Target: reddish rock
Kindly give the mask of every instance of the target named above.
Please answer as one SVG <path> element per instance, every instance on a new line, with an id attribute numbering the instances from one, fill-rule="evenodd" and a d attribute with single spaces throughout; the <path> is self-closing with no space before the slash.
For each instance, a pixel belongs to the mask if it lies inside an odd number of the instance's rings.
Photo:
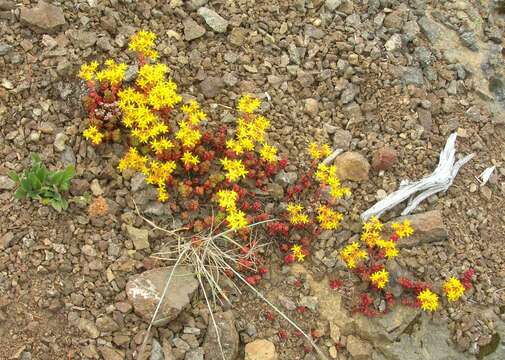
<path id="1" fill-rule="evenodd" d="M 388 146 L 383 147 L 378 149 L 374 154 L 372 162 L 372 168 L 375 170 L 386 170 L 392 167 L 396 163 L 397 159 L 397 151 L 392 148 Z"/>
<path id="2" fill-rule="evenodd" d="M 443 221 L 443 217 L 441 211 L 437 210 L 435 210 L 422 213 L 401 217 L 393 221 L 397 222 L 401 222 L 405 219 L 409 219 L 414 232 L 414 234 L 410 237 L 399 240 L 398 247 L 403 248 L 408 248 L 427 243 L 445 241 L 448 237 L 448 233 Z M 391 223 L 388 223 L 386 228 L 390 229 Z"/>

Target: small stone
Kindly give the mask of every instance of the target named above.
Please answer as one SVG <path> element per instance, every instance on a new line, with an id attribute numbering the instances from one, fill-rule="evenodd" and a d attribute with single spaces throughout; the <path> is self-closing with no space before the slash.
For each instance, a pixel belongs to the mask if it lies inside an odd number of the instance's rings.
<path id="1" fill-rule="evenodd" d="M 236 329 L 234 316 L 232 310 L 215 314 L 214 317 L 217 327 L 224 356 L 227 359 L 234 359 L 237 357 L 239 348 L 239 335 Z M 216 330 L 212 321 L 209 321 L 207 332 L 203 346 L 204 353 L 206 354 L 206 360 L 220 360 L 223 358 L 217 340 Z"/>
<path id="2" fill-rule="evenodd" d="M 284 308 L 290 311 L 292 311 L 296 309 L 296 305 L 293 300 L 283 295 L 279 295 L 278 297 L 279 301 Z"/>
<path id="3" fill-rule="evenodd" d="M 357 85 L 350 83 L 344 90 L 341 95 L 341 98 L 342 104 L 347 104 L 351 103 L 359 92 L 359 88 Z"/>
<path id="4" fill-rule="evenodd" d="M 402 48 L 402 38 L 400 34 L 393 34 L 390 38 L 385 44 L 385 47 L 387 51 L 392 52 L 399 50 Z"/>
<path id="5" fill-rule="evenodd" d="M 173 267 L 163 267 L 147 271 L 131 278 L 126 285 L 126 292 L 128 299 L 132 304 L 135 312 L 146 321 L 150 322 L 156 308 L 159 302 L 169 276 L 172 271 Z M 158 326 L 164 325 L 174 319 L 179 315 L 183 308 L 189 304 L 194 293 L 198 287 L 198 282 L 189 268 L 182 266 L 178 266 L 174 271 L 166 294 L 154 323 Z"/>
<path id="6" fill-rule="evenodd" d="M 201 26 L 191 18 L 189 17 L 183 20 L 184 32 L 185 40 L 187 41 L 191 41 L 196 39 L 199 38 L 204 35 L 206 31 L 205 28 Z"/>
<path id="7" fill-rule="evenodd" d="M 0 175 L 0 190 L 11 190 L 15 188 L 16 184 L 14 181 L 7 176 L 2 175 L 1 177 Z"/>
<path id="8" fill-rule="evenodd" d="M 102 346 L 98 348 L 98 349 L 104 360 L 123 360 L 125 359 L 125 355 L 123 351 L 119 350 L 106 346 Z"/>
<path id="9" fill-rule="evenodd" d="M 21 22 L 33 27 L 37 30 L 40 31 L 50 32 L 58 30 L 62 25 L 67 24 L 62 9 L 58 7 L 40 0 L 39 1 L 36 7 L 30 8 L 22 7 L 20 10 L 20 18 Z"/>
<path id="10" fill-rule="evenodd" d="M 282 186 L 276 183 L 269 183 L 267 186 L 267 191 L 274 199 L 279 200 L 283 198 L 284 196 L 284 190 Z"/>
<path id="11" fill-rule="evenodd" d="M 424 131 L 423 137 L 428 137 L 431 133 L 433 123 L 431 111 L 423 108 L 418 106 L 417 111 L 419 123 L 419 124 L 423 127 Z"/>
<path id="12" fill-rule="evenodd" d="M 397 154 L 396 150 L 388 146 L 384 146 L 375 151 L 372 162 L 372 168 L 376 170 L 385 170 L 389 169 L 396 163 L 397 159 Z"/>
<path id="13" fill-rule="evenodd" d="M 346 347 L 351 355 L 353 360 L 367 360 L 372 358 L 372 347 L 369 343 L 362 340 L 352 335 L 347 337 L 347 343 Z"/>
<path id="14" fill-rule="evenodd" d="M 349 148 L 351 140 L 352 140 L 352 136 L 351 132 L 346 130 L 340 129 L 336 129 L 334 133 L 333 140 L 333 147 L 335 148 L 339 148 L 345 150 Z"/>
<path id="15" fill-rule="evenodd" d="M 91 338 L 96 339 L 100 334 L 100 332 L 97 327 L 96 327 L 94 322 L 85 318 L 80 318 L 78 323 L 78 327 L 81 331 L 85 331 Z"/>
<path id="16" fill-rule="evenodd" d="M 204 360 L 204 355 L 205 353 L 203 348 L 199 347 L 199 348 L 192 350 L 188 351 L 185 355 L 185 356 L 184 360 Z M 208 355 L 206 359 L 222 359 L 222 357 L 210 357 Z M 167 360 L 171 360 L 169 359 L 164 359 Z"/>
<path id="17" fill-rule="evenodd" d="M 3 56 L 8 54 L 13 48 L 11 45 L 4 43 L 0 43 L 0 56 Z"/>
<path id="18" fill-rule="evenodd" d="M 356 152 L 346 152 L 336 158 L 334 162 L 337 168 L 337 176 L 342 180 L 350 180 L 359 182 L 368 180 L 368 175 L 370 168 L 370 166 L 366 158 L 362 155 Z"/>
<path id="19" fill-rule="evenodd" d="M 99 196 L 103 194 L 104 192 L 99 183 L 98 179 L 93 179 L 90 187 L 92 192 L 94 196 Z"/>
<path id="20" fill-rule="evenodd" d="M 245 356 L 244 360 L 278 360 L 278 355 L 276 352 L 275 346 L 272 342 L 263 339 L 259 339 L 249 343 L 245 347 Z"/>
<path id="21" fill-rule="evenodd" d="M 0 237 L 0 249 L 5 249 L 7 248 L 14 237 L 13 233 L 11 232 L 9 232 Z"/>
<path id="22" fill-rule="evenodd" d="M 55 135 L 54 146 L 55 150 L 59 152 L 63 152 L 65 149 L 65 143 L 67 139 L 67 136 L 63 133 L 59 133 Z"/>
<path id="23" fill-rule="evenodd" d="M 113 332 L 119 330 L 119 326 L 111 317 L 107 316 L 102 316 L 96 320 L 96 327 L 102 332 Z"/>
<path id="24" fill-rule="evenodd" d="M 230 34 L 229 39 L 230 43 L 234 45 L 239 46 L 243 45 L 248 34 L 248 30 L 244 28 L 238 27 L 234 28 L 233 28 Z"/>
<path id="25" fill-rule="evenodd" d="M 198 9 L 198 14 L 203 17 L 205 21 L 215 32 L 220 33 L 225 33 L 227 29 L 228 25 L 228 21 L 226 20 L 213 10 L 206 7 L 202 7 Z"/>
<path id="26" fill-rule="evenodd" d="M 15 9 L 16 5 L 14 1 L 12 0 L 0 0 L 0 11 L 7 11 Z"/>
<path id="27" fill-rule="evenodd" d="M 146 188 L 146 183 L 145 179 L 146 179 L 145 175 L 142 173 L 137 173 L 132 177 L 131 182 L 131 191 L 133 192 L 137 192 Z"/>
<path id="28" fill-rule="evenodd" d="M 165 356 L 164 356 L 162 347 L 159 342 L 155 339 L 153 337 L 152 341 L 151 354 L 149 360 L 165 360 Z"/>
<path id="29" fill-rule="evenodd" d="M 221 91 L 224 87 L 224 82 L 221 78 L 217 77 L 213 77 L 212 76 L 205 78 L 200 84 L 200 88 L 203 94 L 206 98 L 213 98 L 217 96 Z"/>
<path id="30" fill-rule="evenodd" d="M 149 241 L 148 238 L 149 233 L 148 230 L 144 229 L 139 229 L 129 225 L 126 226 L 128 236 L 133 243 L 134 246 L 136 250 L 149 249 L 150 247 Z"/>
<path id="31" fill-rule="evenodd" d="M 335 10 L 342 4 L 342 0 L 326 0 L 325 3 L 326 8 L 330 11 L 334 11 Z"/>
<path id="32" fill-rule="evenodd" d="M 398 218 L 393 221 L 397 222 L 401 222 L 405 219 L 409 219 L 414 232 L 412 236 L 403 239 L 397 244 L 400 248 L 404 247 L 407 248 L 433 242 L 440 242 L 448 239 L 448 231 L 444 224 L 442 214 L 439 210 L 434 210 L 426 212 Z M 388 223 L 386 227 L 391 227 L 391 223 Z"/>
<path id="33" fill-rule="evenodd" d="M 304 104 L 304 112 L 310 115 L 315 116 L 318 114 L 319 107 L 319 103 L 316 99 L 310 98 L 309 99 L 305 99 Z"/>
<path id="34" fill-rule="evenodd" d="M 421 69 L 417 67 L 415 67 L 407 66 L 403 68 L 402 78 L 406 86 L 407 85 L 415 85 L 422 86 L 424 83 L 424 79 L 423 74 Z"/>

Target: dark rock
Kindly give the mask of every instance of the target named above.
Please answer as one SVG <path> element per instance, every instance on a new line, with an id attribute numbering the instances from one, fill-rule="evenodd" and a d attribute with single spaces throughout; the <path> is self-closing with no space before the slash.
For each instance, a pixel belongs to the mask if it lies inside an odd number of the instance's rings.
<path id="1" fill-rule="evenodd" d="M 219 77 L 215 77 L 211 76 L 206 78 L 200 83 L 200 88 L 203 94 L 206 98 L 213 98 L 219 94 L 224 87 L 225 86 L 224 81 Z"/>

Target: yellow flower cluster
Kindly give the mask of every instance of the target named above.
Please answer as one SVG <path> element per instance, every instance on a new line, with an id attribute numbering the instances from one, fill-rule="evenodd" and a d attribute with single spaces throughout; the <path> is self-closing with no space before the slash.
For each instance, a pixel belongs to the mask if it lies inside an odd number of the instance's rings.
<path id="1" fill-rule="evenodd" d="M 161 137 L 157 139 L 153 139 L 151 142 L 151 147 L 153 151 L 157 154 L 161 154 L 164 151 L 172 149 L 174 145 L 172 141 L 164 137 Z"/>
<path id="2" fill-rule="evenodd" d="M 239 210 L 236 210 L 229 212 L 226 218 L 227 221 L 230 228 L 231 229 L 239 230 L 247 226 L 248 222 L 246 216 L 244 212 Z"/>
<path id="3" fill-rule="evenodd" d="M 150 90 L 148 96 L 148 103 L 156 110 L 171 108 L 182 101 L 182 97 L 177 94 L 177 85 L 171 80 L 167 81 L 161 81 L 155 84 Z"/>
<path id="4" fill-rule="evenodd" d="M 302 213 L 304 209 L 304 207 L 300 204 L 295 204 L 291 203 L 287 205 L 287 210 L 290 216 L 290 221 L 292 225 L 306 224 L 310 221 L 307 215 Z"/>
<path id="5" fill-rule="evenodd" d="M 244 113 L 248 113 L 249 114 L 254 112 L 261 105 L 261 101 L 257 98 L 252 98 L 252 97 L 248 95 L 243 95 L 239 100 L 238 106 L 238 110 Z"/>
<path id="6" fill-rule="evenodd" d="M 200 163 L 198 156 L 188 151 L 186 151 L 181 158 L 181 160 L 183 163 L 183 164 L 187 166 L 196 165 Z"/>
<path id="7" fill-rule="evenodd" d="M 169 71 L 168 67 L 164 64 L 159 63 L 157 64 L 146 64 L 139 69 L 138 75 L 135 83 L 143 89 L 148 89 L 156 84 L 157 84 L 165 80 L 165 74 Z"/>
<path id="8" fill-rule="evenodd" d="M 385 251 L 385 257 L 388 259 L 392 259 L 398 256 L 399 252 L 394 241 L 390 240 L 386 240 L 382 239 L 381 234 L 382 228 L 383 230 L 383 225 L 377 217 L 373 216 L 369 221 L 364 223 L 360 239 L 370 248 L 377 247 Z"/>
<path id="9" fill-rule="evenodd" d="M 389 273 L 384 269 L 381 270 L 376 272 L 375 272 L 370 275 L 370 280 L 374 286 L 375 286 L 379 289 L 381 289 L 385 287 L 389 280 Z"/>
<path id="10" fill-rule="evenodd" d="M 176 165 L 174 161 L 169 161 L 161 163 L 157 161 L 151 161 L 149 165 L 145 170 L 146 178 L 146 182 L 149 184 L 156 185 L 158 189 L 158 200 L 162 202 L 168 200 L 168 194 L 166 188 L 166 182 L 170 179 L 171 175 L 176 169 Z"/>
<path id="11" fill-rule="evenodd" d="M 278 149 L 273 146 L 266 144 L 264 144 L 260 150 L 260 157 L 261 159 L 267 161 L 265 162 L 273 163 L 277 161 L 277 150 Z"/>
<path id="12" fill-rule="evenodd" d="M 141 172 L 145 174 L 147 173 L 147 166 L 148 160 L 147 156 L 143 156 L 139 155 L 137 149 L 133 147 L 130 147 L 129 150 L 119 162 L 118 169 L 122 172 L 127 169 L 132 169 L 136 171 Z"/>
<path id="13" fill-rule="evenodd" d="M 302 246 L 294 244 L 291 248 L 292 253 L 295 259 L 299 262 L 303 262 L 306 256 L 303 252 Z"/>
<path id="14" fill-rule="evenodd" d="M 85 63 L 81 65 L 79 76 L 82 79 L 87 81 L 91 81 L 93 78 L 99 65 L 97 61 L 93 61 L 88 64 Z"/>
<path id="15" fill-rule="evenodd" d="M 152 32 L 141 30 L 134 34 L 131 38 L 129 44 L 129 50 L 136 51 L 142 54 L 143 56 L 151 58 L 154 60 L 158 58 L 158 53 L 152 49 L 155 45 L 156 35 Z"/>
<path id="16" fill-rule="evenodd" d="M 449 280 L 444 283 L 443 288 L 449 301 L 451 302 L 456 301 L 463 295 L 465 291 L 465 287 L 463 285 L 460 280 L 452 276 Z"/>
<path id="17" fill-rule="evenodd" d="M 103 139 L 104 135 L 104 134 L 99 131 L 96 127 L 97 126 L 90 126 L 90 127 L 85 130 L 84 129 L 83 135 L 85 139 L 90 140 L 91 140 L 93 144 L 97 145 L 101 143 Z"/>
<path id="18" fill-rule="evenodd" d="M 116 63 L 113 59 L 109 59 L 105 61 L 105 69 L 102 70 L 96 73 L 97 79 L 101 82 L 108 81 L 112 86 L 116 86 L 124 80 L 127 67 L 126 63 Z"/>
<path id="19" fill-rule="evenodd" d="M 182 112 L 186 114 L 189 122 L 192 125 L 199 125 L 200 122 L 206 120 L 207 116 L 200 108 L 200 107 L 199 103 L 195 100 L 191 100 L 186 104 L 184 104 L 181 108 Z"/>
<path id="20" fill-rule="evenodd" d="M 233 190 L 220 190 L 217 194 L 218 201 L 219 205 L 220 206 L 228 211 L 232 211 L 236 209 L 236 203 L 238 199 L 238 193 Z"/>
<path id="21" fill-rule="evenodd" d="M 194 148 L 199 142 L 202 136 L 198 128 L 187 121 L 184 120 L 179 122 L 179 129 L 176 134 L 176 138 L 181 141 L 185 148 Z"/>
<path id="22" fill-rule="evenodd" d="M 317 219 L 323 229 L 328 230 L 332 230 L 337 228 L 340 224 L 343 218 L 342 214 L 333 210 L 326 206 L 320 206 L 318 209 L 318 214 Z"/>
<path id="23" fill-rule="evenodd" d="M 336 175 L 337 169 L 335 165 L 330 166 L 320 163 L 314 175 L 317 180 L 323 185 L 328 185 L 330 188 L 330 194 L 334 199 L 338 199 L 346 196 L 350 196 L 351 192 L 348 187 L 342 187 L 340 180 Z"/>
<path id="24" fill-rule="evenodd" d="M 367 258 L 367 252 L 361 249 L 358 242 L 354 242 L 344 247 L 340 252 L 340 255 L 345 262 L 348 268 L 352 269 L 356 267 L 359 261 L 363 260 Z"/>
<path id="25" fill-rule="evenodd" d="M 428 289 L 424 289 L 417 297 L 421 305 L 421 309 L 425 310 L 426 311 L 433 311 L 437 310 L 438 306 L 439 306 L 438 295 Z"/>
<path id="26" fill-rule="evenodd" d="M 232 160 L 225 157 L 225 158 L 220 160 L 220 161 L 223 166 L 223 167 L 227 172 L 226 176 L 227 180 L 228 180 L 233 182 L 238 180 L 242 177 L 244 177 L 248 174 L 248 170 L 245 167 L 240 159 Z"/>
<path id="27" fill-rule="evenodd" d="M 227 211 L 227 215 L 226 219 L 231 230 L 232 228 L 237 230 L 246 227 L 248 223 L 245 213 L 237 209 L 238 193 L 233 190 L 221 190 L 216 194 L 217 200 L 219 205 Z"/>
<path id="28" fill-rule="evenodd" d="M 395 222 L 391 225 L 400 239 L 411 236 L 414 232 L 409 220 L 408 219 L 404 219 L 403 223 L 397 223 Z"/>
<path id="29" fill-rule="evenodd" d="M 265 138 L 266 130 L 270 127 L 270 122 L 262 116 L 258 116 L 250 120 L 238 119 L 235 139 L 231 139 L 227 140 L 226 145 L 227 148 L 233 151 L 237 154 L 241 154 L 247 151 L 253 151 L 256 143 L 259 143 L 265 145 Z M 271 154 L 276 155 L 277 150 L 273 147 L 265 149 L 267 150 L 267 156 L 271 156 Z"/>
<path id="30" fill-rule="evenodd" d="M 312 159 L 317 160 L 324 158 L 330 155 L 331 153 L 331 149 L 329 145 L 328 144 L 324 144 L 320 146 L 316 143 L 313 142 L 309 144 L 309 146 L 308 150 Z"/>

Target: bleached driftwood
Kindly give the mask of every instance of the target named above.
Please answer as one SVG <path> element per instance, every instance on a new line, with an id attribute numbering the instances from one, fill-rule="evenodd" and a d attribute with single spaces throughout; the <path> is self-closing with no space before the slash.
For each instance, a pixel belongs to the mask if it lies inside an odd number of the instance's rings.
<path id="1" fill-rule="evenodd" d="M 470 154 L 455 163 L 455 144 L 457 135 L 454 133 L 449 136 L 445 147 L 441 152 L 439 162 L 433 173 L 427 177 L 415 182 L 402 181 L 398 190 L 392 193 L 361 214 L 361 218 L 366 221 L 373 216 L 379 216 L 406 200 L 410 199 L 407 207 L 403 210 L 402 215 L 407 215 L 411 212 L 424 200 L 432 195 L 442 191 L 446 191 L 452 184 L 455 177 L 461 167 L 473 158 L 475 154 Z"/>
<path id="2" fill-rule="evenodd" d="M 339 155 L 343 152 L 343 149 L 336 149 L 327 157 L 322 161 L 323 164 L 328 165 Z"/>
<path id="3" fill-rule="evenodd" d="M 484 186 L 489 180 L 492 174 L 496 168 L 496 166 L 491 166 L 486 169 L 478 176 L 475 178 L 479 181 L 480 185 L 480 186 Z"/>

